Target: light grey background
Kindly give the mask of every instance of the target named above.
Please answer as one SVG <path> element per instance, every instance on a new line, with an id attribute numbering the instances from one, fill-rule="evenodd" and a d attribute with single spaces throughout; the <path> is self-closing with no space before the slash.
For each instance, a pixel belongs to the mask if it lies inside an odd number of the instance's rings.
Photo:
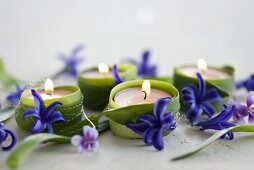
<path id="1" fill-rule="evenodd" d="M 150 47 L 153 52 L 153 60 L 160 65 L 160 73 L 165 74 L 171 74 L 174 66 L 186 63 L 194 63 L 201 57 L 205 58 L 209 64 L 219 65 L 230 64 L 235 65 L 237 77 L 245 77 L 253 71 L 254 33 L 254 0 L 248 0 L 142 0 L 99 0 L 4 0 L 0 0 L 0 53 L 4 58 L 8 70 L 16 76 L 29 81 L 34 81 L 51 74 L 62 68 L 62 63 L 56 59 L 59 52 L 68 53 L 73 46 L 82 43 L 87 47 L 84 53 L 86 57 L 86 62 L 81 69 L 89 65 L 96 65 L 102 61 L 112 64 L 127 56 L 139 57 L 142 50 Z M 209 170 L 216 169 L 249 169 L 252 165 L 254 152 L 253 147 L 254 142 L 252 137 L 237 138 L 233 141 L 218 141 L 201 153 L 183 161 L 175 162 L 169 162 L 170 158 L 179 153 L 189 150 L 208 137 L 209 135 L 189 128 L 185 123 L 181 123 L 174 133 L 165 138 L 165 151 L 158 152 L 149 147 L 144 147 L 140 140 L 126 140 L 115 137 L 109 131 L 100 136 L 101 148 L 99 152 L 85 155 L 78 154 L 75 148 L 70 145 L 53 145 L 49 147 L 42 146 L 34 151 L 21 168 L 27 170 L 56 169 L 110 169 L 114 170 L 127 169 L 205 169 Z M 13 119 L 7 122 L 6 126 L 15 130 L 21 140 L 26 134 L 18 129 Z M 6 169 L 5 160 L 8 153 L 0 151 L 0 169 Z"/>
<path id="2" fill-rule="evenodd" d="M 46 76 L 53 73 L 61 67 L 61 63 L 57 61 L 57 56 L 59 52 L 68 53 L 73 46 L 81 43 L 86 45 L 86 50 L 83 52 L 86 57 L 86 64 L 81 69 L 88 65 L 92 65 L 97 64 L 102 61 L 109 63 L 114 63 L 127 56 L 139 57 L 142 50 L 147 48 L 151 48 L 153 52 L 153 60 L 160 65 L 160 72 L 163 74 L 171 74 L 174 66 L 185 63 L 195 63 L 201 57 L 205 58 L 209 64 L 221 65 L 228 64 L 234 65 L 237 69 L 237 76 L 243 77 L 248 75 L 253 69 L 252 65 L 254 48 L 254 17 L 253 12 L 254 4 L 254 0 L 125 0 L 45 0 L 0 0 L 0 53 L 4 58 L 10 72 L 18 76 L 23 79 L 32 80 L 42 76 Z"/>

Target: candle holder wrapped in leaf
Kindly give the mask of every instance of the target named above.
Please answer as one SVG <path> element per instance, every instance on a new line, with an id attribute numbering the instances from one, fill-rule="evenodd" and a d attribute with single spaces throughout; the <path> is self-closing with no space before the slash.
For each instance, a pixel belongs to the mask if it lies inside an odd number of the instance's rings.
<path id="1" fill-rule="evenodd" d="M 112 72 L 112 67 L 108 68 L 104 65 L 99 65 L 99 68 L 94 67 L 86 70 L 80 73 L 78 80 L 78 84 L 84 97 L 84 107 L 93 110 L 103 110 L 106 106 L 108 104 L 108 100 L 110 92 L 115 85 L 115 81 Z M 132 80 L 136 78 L 137 71 L 135 65 L 131 64 L 119 64 L 118 67 L 120 76 L 127 81 Z"/>
<path id="2" fill-rule="evenodd" d="M 37 92 L 41 95 L 46 108 L 49 109 L 49 106 L 53 104 L 52 103 L 57 101 L 58 102 L 62 105 L 58 105 L 55 109 L 55 111 L 60 111 L 60 112 L 64 119 L 64 122 L 57 122 L 53 124 L 53 127 L 54 133 L 58 134 L 58 131 L 61 131 L 62 129 L 77 123 L 81 121 L 82 119 L 82 111 L 83 113 L 82 105 L 83 99 L 82 94 L 80 90 L 77 86 L 63 86 L 59 87 L 56 87 L 52 93 L 50 94 L 38 89 Z M 27 131 L 31 131 L 31 129 L 35 124 L 36 117 L 32 116 L 31 116 L 24 118 L 24 113 L 30 109 L 33 109 L 35 106 L 34 99 L 29 88 L 23 92 L 23 93 L 20 99 L 20 101 L 17 107 L 16 106 L 15 115 L 16 121 L 19 127 L 24 130 Z"/>
<path id="3" fill-rule="evenodd" d="M 206 83 L 207 89 L 209 89 L 216 88 L 219 92 L 223 99 L 218 102 L 213 102 L 213 104 L 217 110 L 217 111 L 221 110 L 221 106 L 227 101 L 229 96 L 231 96 L 231 95 L 235 88 L 234 79 L 234 68 L 230 66 L 226 66 L 219 68 L 220 67 L 209 66 L 209 68 L 207 68 L 206 62 L 202 59 L 201 58 L 198 62 L 198 68 L 193 65 L 187 65 L 176 67 L 174 70 L 173 84 L 179 91 L 188 85 L 193 84 L 198 84 L 198 80 L 195 73 L 199 72 L 203 77 Z M 184 105 L 182 106 L 183 110 L 186 110 Z"/>
<path id="4" fill-rule="evenodd" d="M 131 129 L 127 128 L 126 124 L 132 122 L 137 122 L 138 117 L 144 114 L 153 114 L 154 104 L 156 101 L 164 97 L 169 97 L 172 99 L 168 105 L 166 112 L 173 112 L 176 118 L 179 114 L 180 105 L 179 100 L 179 93 L 177 89 L 173 86 L 167 83 L 160 81 L 154 80 L 150 80 L 152 88 L 150 94 L 148 94 L 145 100 L 143 96 L 147 93 L 142 93 L 143 86 L 141 90 L 142 83 L 144 87 L 144 80 L 135 80 L 133 81 L 129 81 L 122 83 L 118 85 L 113 88 L 110 94 L 109 103 L 109 108 L 103 113 L 109 118 L 110 127 L 113 134 L 119 137 L 130 139 L 141 138 L 141 136 L 136 133 L 134 133 Z M 164 134 L 168 134 L 168 132 Z"/>
<path id="5" fill-rule="evenodd" d="M 234 68 L 231 66 L 226 66 L 219 68 L 221 67 L 210 66 L 208 67 L 205 61 L 206 60 L 200 59 L 197 64 L 197 68 L 193 65 L 185 65 L 177 67 L 174 70 L 174 84 L 177 89 L 180 90 L 187 85 L 191 84 L 192 83 L 197 83 L 197 78 L 195 73 L 200 72 L 204 78 L 207 83 L 208 81 L 209 86 L 212 86 L 222 90 L 228 93 L 228 94 L 232 94 L 235 88 L 234 77 Z"/>

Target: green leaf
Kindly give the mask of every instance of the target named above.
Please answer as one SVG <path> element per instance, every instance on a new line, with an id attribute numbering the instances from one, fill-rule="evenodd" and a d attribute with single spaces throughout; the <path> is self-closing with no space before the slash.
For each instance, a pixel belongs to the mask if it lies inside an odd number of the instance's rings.
<path id="1" fill-rule="evenodd" d="M 103 112 L 104 115 L 118 123 L 124 125 L 129 122 L 135 122 L 138 118 L 141 115 L 145 113 L 152 114 L 153 114 L 153 110 L 154 104 L 144 104 L 140 105 L 132 105 L 124 107 L 114 109 L 110 109 Z M 180 105 L 177 100 L 173 100 L 175 101 L 169 103 L 169 105 L 167 109 L 167 112 L 174 112 L 175 115 L 179 113 L 178 112 Z"/>
<path id="2" fill-rule="evenodd" d="M 249 124 L 245 125 L 240 125 L 233 127 L 232 127 L 219 131 L 213 135 L 205 141 L 202 143 L 196 148 L 191 151 L 185 153 L 171 158 L 171 160 L 179 160 L 187 157 L 193 155 L 198 152 L 210 145 L 210 144 L 218 139 L 223 135 L 230 131 L 235 132 L 254 132 L 254 125 L 250 125 Z"/>
<path id="3" fill-rule="evenodd" d="M 4 122 L 5 121 L 12 117 L 14 115 L 15 111 L 14 112 L 14 107 L 8 107 L 10 106 L 6 107 L 0 110 L 0 121 Z"/>
<path id="4" fill-rule="evenodd" d="M 81 134 L 82 132 L 83 126 L 88 125 L 92 126 L 90 122 L 86 119 L 84 120 L 83 120 L 71 126 L 69 126 L 58 131 L 55 131 L 56 134 L 58 134 L 66 136 L 72 136 L 76 134 Z M 89 115 L 89 119 L 97 128 L 98 122 L 98 120 L 96 115 L 91 115 L 90 117 Z"/>
<path id="5" fill-rule="evenodd" d="M 15 148 L 11 153 L 7 159 L 7 164 L 10 169 L 17 169 L 20 165 L 25 157 L 37 146 L 42 143 L 47 142 L 67 143 L 70 142 L 70 138 L 69 137 L 52 134 L 45 133 L 41 133 L 39 134 L 35 134 L 30 136 L 25 139 L 15 147 Z"/>
<path id="6" fill-rule="evenodd" d="M 5 67 L 2 59 L 0 56 L 0 80 L 4 86 L 8 87 L 9 86 L 16 84 L 20 84 L 22 82 L 18 80 L 9 74 L 5 69 Z"/>

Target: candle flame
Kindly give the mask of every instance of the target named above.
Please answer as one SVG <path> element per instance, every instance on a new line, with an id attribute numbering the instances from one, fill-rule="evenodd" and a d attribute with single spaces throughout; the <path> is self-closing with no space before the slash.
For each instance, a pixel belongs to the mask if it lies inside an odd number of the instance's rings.
<path id="1" fill-rule="evenodd" d="M 54 93 L 54 86 L 52 80 L 48 78 L 47 80 L 46 78 L 45 85 L 45 93 L 49 94 Z"/>
<path id="2" fill-rule="evenodd" d="M 147 96 L 148 95 L 150 94 L 151 86 L 149 80 L 144 80 L 144 81 L 142 85 L 142 92 L 145 92 Z"/>
<path id="3" fill-rule="evenodd" d="M 205 73 L 207 70 L 207 65 L 206 61 L 202 58 L 198 60 L 197 65 L 198 69 L 203 73 Z"/>
<path id="4" fill-rule="evenodd" d="M 107 64 L 103 63 L 100 63 L 98 66 L 98 68 L 99 72 L 105 74 L 109 72 L 109 68 Z"/>

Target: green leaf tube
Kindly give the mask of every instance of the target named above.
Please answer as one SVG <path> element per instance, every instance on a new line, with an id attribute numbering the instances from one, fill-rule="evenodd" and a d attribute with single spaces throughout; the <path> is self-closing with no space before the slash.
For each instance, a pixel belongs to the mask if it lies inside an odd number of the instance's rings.
<path id="1" fill-rule="evenodd" d="M 65 119 L 65 123 L 55 123 L 53 126 L 55 133 L 60 130 L 64 128 L 80 122 L 82 118 L 83 109 L 82 108 L 82 95 L 80 89 L 76 86 L 61 86 L 55 88 L 55 91 L 60 90 L 66 90 L 71 91 L 71 94 L 59 98 L 55 98 L 49 99 L 44 100 L 45 104 L 46 107 L 55 101 L 59 101 L 63 103 L 63 105 L 58 107 L 57 106 L 57 110 L 61 111 L 61 112 Z M 34 122 L 34 118 L 33 117 L 29 117 L 24 120 L 23 119 L 23 114 L 25 111 L 34 107 L 34 101 L 33 99 L 28 97 L 31 93 L 29 89 L 27 89 L 22 95 L 19 103 L 17 107 L 16 106 L 15 115 L 16 121 L 19 127 L 24 130 L 26 131 L 30 131 L 31 127 L 32 126 Z"/>
<path id="2" fill-rule="evenodd" d="M 228 77 L 226 78 L 214 79 L 205 79 L 207 85 L 207 89 L 216 88 L 219 92 L 223 98 L 221 101 L 212 103 L 219 112 L 221 109 L 222 103 L 223 105 L 226 101 L 227 102 L 229 96 L 231 95 L 235 88 L 234 79 L 234 68 L 230 66 L 226 66 L 219 68 L 220 67 L 209 66 L 208 68 L 214 69 L 217 70 L 224 72 L 228 74 Z M 183 73 L 181 70 L 182 68 L 191 67 L 196 67 L 193 65 L 185 65 L 177 67 L 174 70 L 173 84 L 179 91 L 184 87 L 191 84 L 195 84 L 198 85 L 198 81 L 196 77 L 193 77 Z M 185 106 L 183 104 L 183 111 L 185 110 Z"/>
<path id="3" fill-rule="evenodd" d="M 110 92 L 115 85 L 113 74 L 112 76 L 102 77 L 86 77 L 86 73 L 90 72 L 91 71 L 98 71 L 98 67 L 93 67 L 83 71 L 79 74 L 78 80 L 78 84 L 84 97 L 84 108 L 88 108 L 87 109 L 100 111 L 104 109 L 108 103 L 109 96 Z M 136 66 L 131 64 L 119 64 L 118 67 L 120 74 L 120 76 L 126 80 L 126 81 L 135 79 L 137 75 L 137 73 Z M 112 67 L 110 67 L 111 71 Z"/>
<path id="4" fill-rule="evenodd" d="M 143 104 L 131 105 L 124 107 L 119 106 L 114 100 L 114 96 L 121 91 L 128 88 L 135 87 L 141 87 L 143 82 L 143 80 L 135 80 L 133 81 L 129 81 L 122 83 L 118 85 L 113 88 L 110 94 L 109 105 L 109 109 L 105 111 L 104 110 L 104 115 L 108 117 L 111 131 L 113 132 L 113 134 L 119 137 L 130 139 L 136 138 L 140 138 L 140 135 L 139 135 L 135 133 L 130 129 L 126 127 L 126 123 L 129 122 L 133 121 L 135 122 L 138 118 L 139 116 L 145 113 L 153 114 L 153 111 L 154 103 L 148 104 Z M 179 98 L 179 93 L 177 89 L 173 86 L 168 83 L 160 81 L 154 80 L 150 80 L 151 86 L 153 88 L 154 88 L 167 92 L 171 97 L 172 95 L 172 99 L 168 106 L 167 111 L 168 112 L 174 112 L 176 118 L 178 116 L 180 107 Z"/>

